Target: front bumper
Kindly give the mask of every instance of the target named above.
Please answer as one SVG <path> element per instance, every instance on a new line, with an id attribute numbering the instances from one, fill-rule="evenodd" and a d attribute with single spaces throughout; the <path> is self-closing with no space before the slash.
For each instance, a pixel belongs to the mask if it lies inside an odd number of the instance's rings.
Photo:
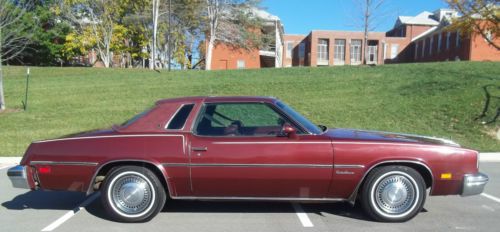
<path id="1" fill-rule="evenodd" d="M 7 174 L 11 182 L 13 187 L 17 188 L 30 189 L 28 181 L 27 176 L 26 166 L 18 165 L 9 169 L 8 168 Z"/>
<path id="2" fill-rule="evenodd" d="M 464 176 L 464 178 L 461 197 L 462 196 L 468 196 L 480 194 L 483 192 L 485 186 L 488 182 L 489 180 L 488 176 L 482 173 L 478 173 L 476 174 L 468 174 Z"/>

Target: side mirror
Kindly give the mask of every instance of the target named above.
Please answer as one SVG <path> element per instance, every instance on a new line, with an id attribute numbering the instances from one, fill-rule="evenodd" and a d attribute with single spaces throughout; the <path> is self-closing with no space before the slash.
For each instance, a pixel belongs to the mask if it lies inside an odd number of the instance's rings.
<path id="1" fill-rule="evenodd" d="M 297 132 L 295 128 L 290 125 L 289 126 L 288 124 L 283 126 L 282 133 L 283 135 L 293 139 L 297 138 Z"/>

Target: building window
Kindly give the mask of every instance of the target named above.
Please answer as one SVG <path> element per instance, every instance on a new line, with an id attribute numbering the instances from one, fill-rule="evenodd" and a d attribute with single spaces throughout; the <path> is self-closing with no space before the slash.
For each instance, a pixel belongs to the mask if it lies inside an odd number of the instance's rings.
<path id="1" fill-rule="evenodd" d="M 484 32 L 485 36 L 485 40 L 486 42 L 491 41 L 493 41 L 493 34 L 491 30 L 487 30 Z"/>
<path id="2" fill-rule="evenodd" d="M 301 42 L 299 45 L 299 58 L 302 59 L 304 58 L 305 54 L 305 43 Z"/>
<path id="3" fill-rule="evenodd" d="M 449 50 L 450 46 L 450 42 L 451 32 L 447 32 L 446 45 L 446 50 Z"/>
<path id="4" fill-rule="evenodd" d="M 391 52 L 390 59 L 394 59 L 397 58 L 398 53 L 399 49 L 399 44 L 391 44 Z"/>
<path id="5" fill-rule="evenodd" d="M 293 42 L 289 41 L 287 41 L 286 44 L 286 57 L 287 59 L 291 59 L 292 58 L 293 48 Z"/>
<path id="6" fill-rule="evenodd" d="M 422 42 L 422 52 L 421 56 L 422 58 L 425 57 L 425 44 L 426 46 L 425 41 L 427 40 L 423 39 Z"/>
<path id="7" fill-rule="evenodd" d="M 415 45 L 415 50 L 414 59 L 417 60 L 418 56 L 418 52 L 419 46 L 417 42 Z"/>
<path id="8" fill-rule="evenodd" d="M 318 64 L 321 65 L 328 65 L 329 55 L 329 51 L 328 53 L 329 48 L 328 43 L 329 43 L 328 39 L 319 39 L 317 49 L 318 49 L 317 54 Z"/>
<path id="9" fill-rule="evenodd" d="M 457 30 L 456 35 L 456 48 L 459 48 L 460 46 L 460 32 L 461 31 Z"/>
<path id="10" fill-rule="evenodd" d="M 441 51 L 442 41 L 442 33 L 440 33 L 438 37 L 438 43 L 437 52 L 439 53 Z"/>
<path id="11" fill-rule="evenodd" d="M 237 63 L 237 69 L 245 69 L 245 61 L 243 60 L 238 60 Z"/>
<path id="12" fill-rule="evenodd" d="M 429 48 L 429 55 L 432 55 L 433 45 L 434 39 L 433 35 L 430 39 Z"/>
<path id="13" fill-rule="evenodd" d="M 345 60 L 345 46 L 346 40 L 344 39 L 335 39 L 334 52 L 334 63 L 343 64 L 344 64 Z"/>
<path id="14" fill-rule="evenodd" d="M 352 40 L 351 43 L 350 50 L 351 64 L 357 64 L 361 63 L 361 56 L 362 44 L 362 40 Z"/>

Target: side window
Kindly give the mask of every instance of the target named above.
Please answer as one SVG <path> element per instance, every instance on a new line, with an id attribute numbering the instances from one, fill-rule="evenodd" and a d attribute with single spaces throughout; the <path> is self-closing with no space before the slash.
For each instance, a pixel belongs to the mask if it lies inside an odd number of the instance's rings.
<path id="1" fill-rule="evenodd" d="M 188 104 L 190 105 L 185 105 L 180 109 L 178 111 L 173 117 L 167 126 L 167 129 L 175 130 L 182 129 L 184 126 L 188 117 L 194 106 L 194 104 Z"/>
<path id="2" fill-rule="evenodd" d="M 196 128 L 196 133 L 199 135 L 212 136 L 276 136 L 280 133 L 282 128 L 285 123 L 290 123 L 284 117 L 273 109 L 268 105 L 263 103 L 218 103 L 216 104 L 207 104 L 198 119 L 198 122 Z"/>

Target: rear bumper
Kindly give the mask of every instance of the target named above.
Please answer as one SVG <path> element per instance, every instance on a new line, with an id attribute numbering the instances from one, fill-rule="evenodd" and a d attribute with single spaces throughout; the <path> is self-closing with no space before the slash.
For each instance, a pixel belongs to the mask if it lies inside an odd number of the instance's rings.
<path id="1" fill-rule="evenodd" d="M 476 174 L 468 174 L 464 176 L 464 178 L 461 196 L 468 196 L 480 194 L 483 192 L 485 186 L 488 182 L 489 180 L 488 176 L 482 173 L 478 173 Z"/>
<path id="2" fill-rule="evenodd" d="M 27 175 L 26 166 L 18 165 L 9 169 L 8 168 L 7 175 L 11 182 L 13 187 L 17 188 L 30 189 L 29 183 L 28 182 Z"/>

